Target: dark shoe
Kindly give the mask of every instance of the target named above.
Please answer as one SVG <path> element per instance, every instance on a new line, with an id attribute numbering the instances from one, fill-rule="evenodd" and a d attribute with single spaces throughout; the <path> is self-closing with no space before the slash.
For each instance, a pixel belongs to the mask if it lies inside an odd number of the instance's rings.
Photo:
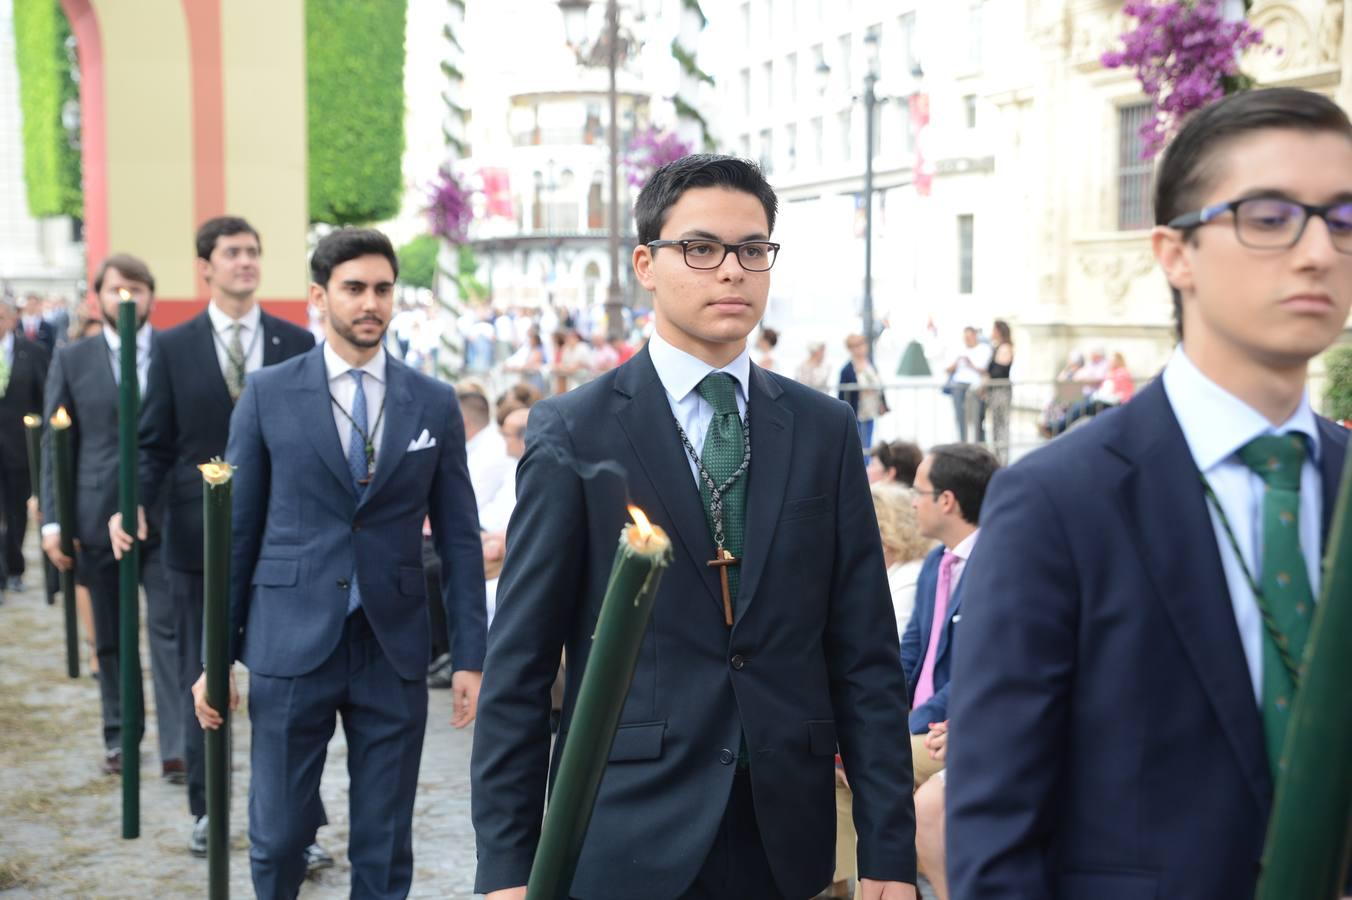
<path id="1" fill-rule="evenodd" d="M 186 767 L 183 759 L 169 759 L 162 762 L 162 777 L 166 782 L 176 785 L 182 785 L 186 784 Z"/>
<path id="2" fill-rule="evenodd" d="M 332 856 L 328 853 L 316 842 L 308 846 L 304 852 L 307 877 L 312 876 L 318 872 L 333 867 L 335 862 Z"/>
<path id="3" fill-rule="evenodd" d="M 206 858 L 208 851 L 207 845 L 208 829 L 208 817 L 204 815 L 198 817 L 195 822 L 188 845 L 188 850 L 193 857 Z"/>
<path id="4" fill-rule="evenodd" d="M 120 749 L 105 750 L 105 755 L 101 765 L 102 772 L 107 775 L 120 775 L 122 771 L 122 754 Z"/>

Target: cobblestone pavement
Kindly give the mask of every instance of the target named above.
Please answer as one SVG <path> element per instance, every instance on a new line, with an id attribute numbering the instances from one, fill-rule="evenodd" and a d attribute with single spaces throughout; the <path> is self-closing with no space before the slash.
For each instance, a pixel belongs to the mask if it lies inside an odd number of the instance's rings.
<path id="1" fill-rule="evenodd" d="M 98 688 L 89 675 L 87 654 L 82 645 L 81 678 L 66 677 L 62 605 L 46 606 L 36 582 L 37 543 L 30 538 L 28 587 L 21 593 L 8 593 L 0 610 L 0 892 L 14 898 L 188 898 L 205 896 L 208 865 L 185 851 L 191 825 L 184 788 L 160 780 L 149 661 L 142 662 L 147 712 L 141 759 L 141 838 L 121 840 L 121 780 L 100 773 L 101 737 Z M 473 727 L 458 732 L 449 725 L 451 711 L 448 691 L 432 691 L 414 820 L 415 870 L 412 898 L 472 898 L 475 852 L 470 818 L 468 766 Z M 340 727 L 331 743 L 321 789 L 330 822 L 319 834 L 320 843 L 334 856 L 338 865 L 305 883 L 300 898 L 346 898 L 349 884 L 346 749 Z M 248 718 L 244 706 L 233 720 L 235 778 L 232 802 L 231 894 L 237 897 L 253 897 L 247 861 Z M 247 705 L 247 674 L 238 671 L 240 689 Z"/>

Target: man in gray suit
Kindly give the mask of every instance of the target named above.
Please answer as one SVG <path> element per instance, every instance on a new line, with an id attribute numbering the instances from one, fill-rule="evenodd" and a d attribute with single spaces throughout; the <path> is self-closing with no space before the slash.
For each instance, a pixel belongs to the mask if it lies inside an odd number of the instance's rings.
<path id="1" fill-rule="evenodd" d="M 119 670 L 119 576 L 106 525 L 118 505 L 118 405 L 120 342 L 116 324 L 121 290 L 126 290 L 136 301 L 139 330 L 137 336 L 137 369 L 143 392 L 154 340 L 147 320 L 154 305 L 154 278 L 145 263 L 136 257 L 118 253 L 103 262 L 93 285 L 106 324 L 102 333 L 59 348 L 48 372 L 44 412 L 47 419 L 63 405 L 73 418 L 71 432 L 75 469 L 75 520 L 69 524 L 60 521 L 54 491 L 51 432 L 44 432 L 42 477 L 43 549 L 56 567 L 65 570 L 76 567 L 78 580 L 89 588 L 94 616 L 105 746 L 104 771 L 113 774 L 121 770 Z M 160 562 L 157 509 L 148 515 L 152 531 L 141 552 L 142 580 L 147 595 L 147 625 L 163 777 L 176 783 L 183 783 L 184 708 L 178 700 L 178 658 L 174 610 Z M 74 561 L 61 551 L 62 527 L 73 527 L 77 553 Z"/>

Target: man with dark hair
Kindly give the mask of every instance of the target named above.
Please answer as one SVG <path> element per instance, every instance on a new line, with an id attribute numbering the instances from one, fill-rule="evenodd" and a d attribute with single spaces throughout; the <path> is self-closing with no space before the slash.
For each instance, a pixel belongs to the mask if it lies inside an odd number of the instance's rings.
<path id="1" fill-rule="evenodd" d="M 7 296 L 0 299 L 0 525 L 4 538 L 0 551 L 0 600 L 5 590 L 22 590 L 22 575 L 25 569 L 22 545 L 28 522 L 28 502 L 35 487 L 30 484 L 24 415 L 42 413 L 44 385 L 49 359 L 47 352 L 41 345 L 28 341 L 18 329 L 18 310 Z"/>
<path id="2" fill-rule="evenodd" d="M 915 781 L 918 787 L 943 766 L 930 756 L 924 743 L 931 730 L 947 721 L 950 674 L 957 624 L 962 619 L 960 580 L 979 538 L 980 514 L 987 485 L 1000 464 L 989 451 L 977 444 L 949 444 L 936 446 L 924 458 L 915 472 L 913 502 L 920 533 L 941 543 L 926 558 L 916 583 L 916 602 L 901 642 L 901 659 L 912 700 L 909 720 Z"/>
<path id="3" fill-rule="evenodd" d="M 262 311 L 254 299 L 260 276 L 260 244 L 256 231 L 241 218 L 223 217 L 204 222 L 197 234 L 197 269 L 212 293 L 204 312 L 158 335 L 149 368 L 139 431 L 139 494 L 144 509 L 164 505 L 163 562 L 178 618 L 176 625 L 181 665 L 180 702 L 184 704 L 185 755 L 189 809 L 195 821 L 188 847 L 195 856 L 206 856 L 205 777 L 202 733 L 193 714 L 191 687 L 202 671 L 201 639 L 203 624 L 203 528 L 201 464 L 221 455 L 225 450 L 232 409 L 244 387 L 246 376 L 311 348 L 315 341 L 306 330 Z M 109 519 L 110 540 L 116 557 L 131 546 L 131 536 L 123 530 L 120 512 Z M 137 524 L 142 541 L 147 534 L 143 521 Z"/>
<path id="4" fill-rule="evenodd" d="M 1320 565 L 1347 450 L 1348 432 L 1312 412 L 1306 389 L 1309 361 L 1337 340 L 1352 306 L 1352 124 L 1340 108 L 1322 95 L 1296 89 L 1271 89 L 1233 95 L 1193 115 L 1174 138 L 1157 172 L 1154 254 L 1179 300 L 1183 338 L 1160 378 L 1119 409 L 1103 414 L 995 477 L 983 513 L 982 541 L 965 577 L 968 603 L 954 663 L 948 788 L 949 875 L 954 900 L 1071 897 L 1150 897 L 1225 900 L 1252 898 L 1314 603 L 1320 595 Z"/>
<path id="5" fill-rule="evenodd" d="M 156 337 L 148 320 L 155 303 L 153 276 L 143 260 L 123 253 L 108 257 L 98 268 L 92 287 L 107 327 L 100 334 L 59 347 L 47 376 L 44 417 L 47 421 L 62 406 L 74 419 L 70 431 L 77 481 L 71 522 L 62 522 L 55 499 L 50 428 L 43 432 L 42 548 L 58 570 L 77 569 L 77 579 L 90 590 L 103 724 L 103 770 L 111 775 L 121 771 L 120 638 L 119 568 L 110 545 L 107 521 L 118 508 L 120 337 L 117 329 L 121 290 L 127 292 L 137 304 L 137 371 L 143 392 Z M 141 581 L 146 591 L 147 627 L 162 776 L 181 785 L 185 777 L 183 715 L 186 708 L 179 698 L 180 668 L 175 627 L 177 616 L 160 561 L 160 510 L 154 507 L 148 517 L 151 530 L 140 555 Z M 74 560 L 61 552 L 62 528 L 72 528 L 76 550 Z"/>
<path id="6" fill-rule="evenodd" d="M 49 356 L 54 352 L 57 340 L 56 328 L 43 317 L 44 304 L 41 296 L 34 293 L 26 296 L 19 304 L 20 317 L 19 328 L 26 340 L 43 348 Z"/>
<path id="7" fill-rule="evenodd" d="M 387 354 L 382 343 L 392 315 L 397 259 L 385 235 L 369 229 L 342 229 L 323 237 L 312 256 L 311 302 L 324 312 L 324 345 L 252 377 L 232 417 L 227 459 L 235 467 L 230 658 L 243 661 L 250 671 L 251 770 L 249 808 L 250 857 L 255 892 L 263 898 L 295 898 L 306 873 L 305 849 L 320 824 L 319 786 L 329 741 L 341 714 L 348 752 L 353 897 L 407 897 L 413 875 L 412 816 L 427 715 L 428 624 L 421 557 L 422 525 L 428 516 L 443 568 L 443 604 L 453 632 L 455 726 L 473 721 L 486 638 L 481 552 L 458 405 L 452 388 L 422 375 Z M 194 687 L 197 717 L 205 728 L 220 728 L 221 714 L 206 703 L 204 674 Z"/>
<path id="8" fill-rule="evenodd" d="M 834 760 L 838 746 L 854 785 L 861 895 L 868 900 L 915 897 L 914 829 L 908 748 L 894 739 L 905 729 L 905 686 L 879 534 L 863 468 L 858 430 L 847 405 L 751 364 L 745 339 L 763 317 L 777 245 L 770 240 L 778 200 L 755 165 L 732 157 L 697 155 L 671 163 L 655 172 L 636 201 L 639 241 L 631 260 L 639 282 L 653 297 L 656 331 L 634 359 L 567 394 L 544 400 L 530 412 L 474 743 L 472 802 L 478 849 L 476 888 L 493 899 L 522 898 L 539 837 L 550 759 L 549 690 L 566 647 L 566 689 L 553 766 L 566 740 L 628 500 L 645 510 L 672 538 L 674 559 L 661 584 L 568 896 L 587 900 L 808 897 L 830 884 L 834 862 Z M 616 461 L 628 477 L 583 479 L 573 465 Z"/>

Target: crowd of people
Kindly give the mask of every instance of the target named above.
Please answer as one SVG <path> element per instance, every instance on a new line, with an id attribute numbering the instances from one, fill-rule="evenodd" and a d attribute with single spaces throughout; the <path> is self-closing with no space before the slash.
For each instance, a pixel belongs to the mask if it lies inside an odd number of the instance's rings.
<path id="1" fill-rule="evenodd" d="M 945 372 L 961 441 L 930 446 L 871 438 L 889 403 L 864 336 L 850 335 L 834 398 L 824 344 L 813 344 L 794 381 L 774 373 L 779 332 L 764 326 L 778 197 L 754 164 L 726 156 L 694 155 L 660 168 L 638 194 L 633 268 L 655 311 L 631 345 L 582 314 L 549 325 L 515 312 L 471 325 L 513 377 L 506 391 L 471 376 L 451 387 L 417 371 L 425 345 L 395 327 L 398 259 L 387 237 L 372 229 L 337 229 L 312 254 L 310 298 L 323 339 L 256 304 L 262 239 L 243 218 L 210 219 L 196 233 L 197 266 L 213 297 L 203 313 L 163 333 L 149 325 L 156 281 L 144 261 L 121 253 L 102 262 L 92 288 L 100 315 L 111 325 L 123 293 L 138 304 L 139 518 L 125 523 L 116 509 L 117 330 L 45 350 L 9 302 L 0 307 L 0 413 L 70 411 L 80 480 L 73 522 L 55 512 L 49 433 L 36 509 L 13 511 L 14 472 L 5 472 L 3 514 L 10 533 L 33 513 L 53 567 L 73 570 L 90 595 L 102 709 L 101 766 L 121 769 L 116 560 L 139 541 L 163 776 L 188 786 L 187 849 L 206 853 L 202 730 L 222 727 L 226 710 L 207 702 L 202 671 L 202 462 L 221 455 L 235 467 L 229 658 L 250 671 L 250 871 L 259 897 L 294 897 L 307 873 L 333 863 L 316 836 L 327 819 L 318 788 L 328 744 L 341 718 L 348 744 L 352 894 L 403 898 L 413 882 L 413 813 L 430 686 L 450 689 L 455 726 L 475 724 L 470 776 L 480 892 L 492 900 L 524 899 L 551 775 L 569 731 L 628 506 L 649 511 L 672 543 L 568 894 L 589 900 L 808 897 L 914 900 L 919 873 L 942 899 L 1163 896 L 1223 900 L 1254 895 L 1275 784 L 1282 776 L 1309 625 L 1348 433 L 1314 414 L 1304 390 L 1309 360 L 1338 338 L 1352 304 L 1352 121 L 1319 94 L 1281 89 L 1231 96 L 1186 123 L 1159 167 L 1153 250 L 1173 289 L 1180 344 L 1160 377 L 1137 394 L 1122 356 L 1097 349 L 1068 361 L 1043 433 L 1070 435 L 1005 467 L 1014 348 L 1006 322 L 994 322 L 988 342 L 972 327 Z M 65 529 L 77 535 L 74 559 L 60 550 Z"/>

